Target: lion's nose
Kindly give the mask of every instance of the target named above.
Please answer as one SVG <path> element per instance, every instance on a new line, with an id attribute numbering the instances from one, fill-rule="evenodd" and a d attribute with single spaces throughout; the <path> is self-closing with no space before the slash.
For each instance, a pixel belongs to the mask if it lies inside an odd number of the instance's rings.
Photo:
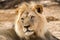
<path id="1" fill-rule="evenodd" d="M 31 27 L 29 26 L 31 25 L 27 25 L 23 27 L 28 28 Z"/>

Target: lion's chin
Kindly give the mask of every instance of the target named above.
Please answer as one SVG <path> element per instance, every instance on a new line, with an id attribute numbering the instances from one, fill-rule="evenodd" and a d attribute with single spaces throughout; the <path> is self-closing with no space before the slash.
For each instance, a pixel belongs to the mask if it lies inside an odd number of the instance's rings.
<path id="1" fill-rule="evenodd" d="M 34 32 L 25 32 L 25 36 L 30 36 L 34 34 Z"/>

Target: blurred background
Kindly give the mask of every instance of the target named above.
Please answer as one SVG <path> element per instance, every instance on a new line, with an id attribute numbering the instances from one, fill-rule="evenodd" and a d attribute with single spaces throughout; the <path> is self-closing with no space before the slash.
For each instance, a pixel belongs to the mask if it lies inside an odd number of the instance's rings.
<path id="1" fill-rule="evenodd" d="M 15 9 L 23 2 L 28 2 L 29 3 L 31 1 L 37 2 L 42 5 L 43 5 L 43 9 L 44 15 L 45 15 L 48 22 L 48 25 L 47 26 L 49 31 L 55 36 L 60 39 L 60 0 L 0 0 L 0 29 L 9 29 L 13 27 L 14 22 L 16 15 L 16 10 Z"/>

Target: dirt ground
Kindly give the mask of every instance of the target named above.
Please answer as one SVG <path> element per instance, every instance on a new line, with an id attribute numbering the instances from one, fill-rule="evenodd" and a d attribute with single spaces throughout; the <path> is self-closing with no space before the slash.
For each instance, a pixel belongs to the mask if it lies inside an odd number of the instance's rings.
<path id="1" fill-rule="evenodd" d="M 53 21 L 48 22 L 48 23 L 47 27 L 50 32 L 55 36 L 60 39 L 60 6 L 53 6 L 49 7 L 44 7 L 44 12 L 43 12 L 46 17 L 48 17 L 52 16 L 58 19 L 59 20 Z M 5 10 L 1 9 L 0 12 L 0 28 L 5 29 L 7 29 L 12 28 L 16 15 L 16 10 L 14 9 L 9 9 Z"/>

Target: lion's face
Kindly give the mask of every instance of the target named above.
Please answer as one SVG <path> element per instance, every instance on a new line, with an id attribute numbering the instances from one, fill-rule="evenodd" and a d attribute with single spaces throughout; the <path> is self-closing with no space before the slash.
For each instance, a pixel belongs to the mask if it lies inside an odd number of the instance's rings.
<path id="1" fill-rule="evenodd" d="M 34 12 L 30 10 L 26 10 L 28 11 L 24 11 L 24 13 L 20 16 L 20 20 L 22 25 L 22 27 L 24 34 L 28 36 L 34 34 L 32 33 L 36 32 L 37 28 L 39 28 L 39 22 L 40 22 L 42 21 L 38 19 L 40 19 L 39 15 L 38 15 Z"/>
<path id="2" fill-rule="evenodd" d="M 41 10 L 42 6 L 40 5 L 31 6 L 31 7 L 25 4 L 23 5 L 22 5 L 18 11 L 18 15 L 19 13 L 16 23 L 16 27 L 15 28 L 16 32 L 20 37 L 24 37 L 31 36 L 35 34 L 39 36 L 43 35 L 45 31 L 44 27 L 45 29 L 45 26 L 46 20 L 44 16 L 42 14 L 42 8 Z M 36 8 L 36 6 L 37 6 L 37 7 Z"/>

